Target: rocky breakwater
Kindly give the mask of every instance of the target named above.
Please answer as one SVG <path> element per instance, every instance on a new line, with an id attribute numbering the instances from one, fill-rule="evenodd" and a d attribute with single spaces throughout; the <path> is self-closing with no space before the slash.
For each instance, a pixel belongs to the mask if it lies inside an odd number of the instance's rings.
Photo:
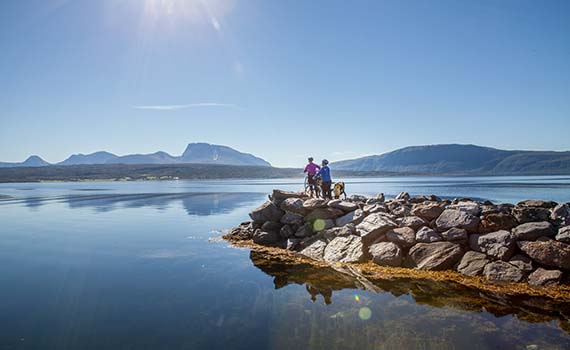
<path id="1" fill-rule="evenodd" d="M 405 192 L 386 202 L 382 195 L 375 198 L 354 195 L 345 200 L 328 200 L 309 198 L 303 193 L 274 190 L 268 201 L 250 213 L 252 221 L 243 223 L 230 231 L 226 238 L 232 240 L 252 240 L 257 244 L 291 250 L 311 259 L 329 264 L 371 262 L 381 266 L 407 268 L 422 270 L 453 270 L 466 276 L 480 276 L 496 282 L 525 282 L 534 287 L 569 284 L 570 266 L 570 204 L 560 204 L 549 201 L 529 200 L 515 204 L 494 204 L 488 201 L 479 202 L 466 198 L 445 201 L 435 195 L 414 197 Z"/>

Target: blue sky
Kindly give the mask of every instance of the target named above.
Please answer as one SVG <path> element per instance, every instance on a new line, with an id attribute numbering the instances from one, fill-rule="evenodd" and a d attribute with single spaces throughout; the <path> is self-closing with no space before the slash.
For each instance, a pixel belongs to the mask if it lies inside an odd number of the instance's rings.
<path id="1" fill-rule="evenodd" d="M 380 153 L 409 145 L 444 143 L 470 143 L 512 149 L 570 150 L 569 124 L 570 115 L 570 1 L 461 1 L 453 0 L 415 1 L 407 0 L 379 1 L 161 0 L 21 0 L 0 2 L 0 161 L 20 161 L 34 153 L 51 162 L 61 161 L 72 153 L 88 153 L 104 149 L 117 154 L 146 153 L 162 150 L 178 156 L 189 142 L 201 141 L 227 145 L 263 157 L 276 166 L 300 166 L 308 155 L 335 160 Z"/>

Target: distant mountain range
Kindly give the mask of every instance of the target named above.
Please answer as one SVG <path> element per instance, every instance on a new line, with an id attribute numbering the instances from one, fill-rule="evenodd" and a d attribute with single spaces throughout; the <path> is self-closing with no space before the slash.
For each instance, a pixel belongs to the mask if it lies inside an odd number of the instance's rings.
<path id="1" fill-rule="evenodd" d="M 38 156 L 31 156 L 26 161 L 19 163 L 4 163 L 0 162 L 0 167 L 39 167 L 53 165 L 86 165 L 109 164 L 184 164 L 188 163 L 197 164 L 243 165 L 271 167 L 270 163 L 262 159 L 251 154 L 241 152 L 226 146 L 216 145 L 205 143 L 189 143 L 182 156 L 173 156 L 165 152 L 160 151 L 152 154 L 136 154 L 120 156 L 107 152 L 102 151 L 89 154 L 75 154 L 63 161 L 55 164 L 51 164 L 45 161 Z"/>
<path id="2" fill-rule="evenodd" d="M 490 175 L 543 175 L 570 174 L 570 152 L 540 151 L 511 151 L 473 145 L 447 144 L 437 145 L 415 146 L 407 147 L 383 154 L 336 162 L 331 165 L 336 170 L 393 172 L 411 174 Z"/>

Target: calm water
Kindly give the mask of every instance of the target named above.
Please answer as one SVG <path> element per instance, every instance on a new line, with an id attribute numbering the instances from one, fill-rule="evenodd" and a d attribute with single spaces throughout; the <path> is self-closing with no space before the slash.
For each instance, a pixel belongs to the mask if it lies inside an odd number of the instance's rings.
<path id="1" fill-rule="evenodd" d="M 246 181 L 14 184 L 0 184 L 0 349 L 396 349 L 570 349 L 569 305 L 552 304 L 549 300 L 512 298 L 508 296 L 485 294 L 450 284 L 404 280 L 362 282 L 341 271 L 300 266 L 289 266 L 265 259 L 259 252 L 229 247 L 224 241 L 212 240 L 219 232 L 247 219 L 247 212 L 263 202 L 271 188 L 298 189 L 303 180 Z M 384 191 L 389 197 L 403 190 L 415 194 L 432 194 L 513 202 L 530 198 L 570 202 L 570 177 L 527 177 L 445 178 L 410 177 L 347 180 L 348 193 L 375 194 Z"/>

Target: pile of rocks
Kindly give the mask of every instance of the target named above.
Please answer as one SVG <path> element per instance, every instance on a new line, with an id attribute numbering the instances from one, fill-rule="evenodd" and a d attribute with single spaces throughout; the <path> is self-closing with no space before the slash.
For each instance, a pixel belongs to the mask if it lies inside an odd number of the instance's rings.
<path id="1" fill-rule="evenodd" d="M 354 195 L 345 200 L 328 200 L 309 198 L 303 193 L 274 190 L 268 201 L 250 213 L 252 221 L 243 223 L 231 231 L 229 236 L 234 239 L 251 239 L 258 244 L 279 247 L 296 251 L 309 258 L 330 263 L 339 262 L 353 263 L 371 261 L 382 266 L 405 267 L 426 270 L 455 270 L 467 276 L 483 276 L 491 280 L 506 282 L 520 282 L 525 281 L 534 286 L 542 286 L 564 283 L 570 268 L 570 205 L 540 200 L 528 200 L 516 204 L 494 204 L 488 201 L 479 202 L 466 198 L 450 200 L 443 200 L 435 195 L 414 197 L 405 192 L 401 193 L 392 200 L 384 201 L 383 195 L 373 198 Z"/>

